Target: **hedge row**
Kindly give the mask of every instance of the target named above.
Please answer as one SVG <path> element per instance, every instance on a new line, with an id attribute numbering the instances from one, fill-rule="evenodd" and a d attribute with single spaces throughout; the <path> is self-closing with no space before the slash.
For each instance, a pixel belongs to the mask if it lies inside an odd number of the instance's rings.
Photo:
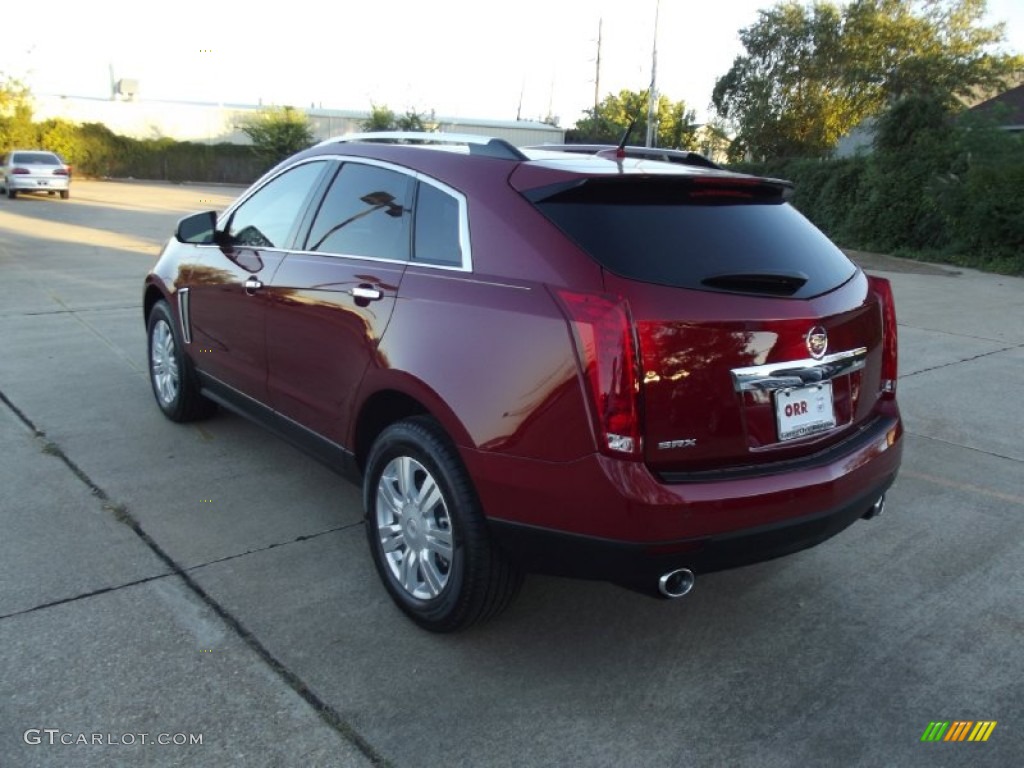
<path id="1" fill-rule="evenodd" d="M 894 124 L 881 124 L 871 155 L 831 160 L 786 160 L 736 166 L 738 170 L 789 179 L 796 184 L 792 203 L 836 242 L 850 248 L 944 262 L 1008 274 L 1024 274 L 1024 138 L 989 125 L 955 122 L 935 115 L 918 105 L 919 112 L 893 114 Z"/>
<path id="2" fill-rule="evenodd" d="M 254 153 L 251 147 L 223 143 L 214 145 L 175 141 L 167 138 L 139 140 L 115 134 L 102 124 L 90 123 L 79 125 L 62 120 L 49 120 L 16 128 L 11 143 L 16 146 L 35 146 L 59 153 L 74 169 L 76 175 L 103 178 L 130 178 L 181 182 L 186 181 L 249 184 L 268 169 L 268 162 Z"/>

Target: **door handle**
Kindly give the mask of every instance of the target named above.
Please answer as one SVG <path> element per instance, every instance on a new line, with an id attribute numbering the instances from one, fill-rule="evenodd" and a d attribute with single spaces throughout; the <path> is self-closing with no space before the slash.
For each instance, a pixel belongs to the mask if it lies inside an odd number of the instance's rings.
<path id="1" fill-rule="evenodd" d="M 383 293 L 379 290 L 370 286 L 361 285 L 352 288 L 350 292 L 356 299 L 371 300 L 378 300 L 383 297 Z"/>
<path id="2" fill-rule="evenodd" d="M 263 284 L 260 280 L 255 277 L 250 277 L 245 281 L 244 286 L 245 290 L 248 295 L 252 295 L 253 292 L 262 288 Z"/>

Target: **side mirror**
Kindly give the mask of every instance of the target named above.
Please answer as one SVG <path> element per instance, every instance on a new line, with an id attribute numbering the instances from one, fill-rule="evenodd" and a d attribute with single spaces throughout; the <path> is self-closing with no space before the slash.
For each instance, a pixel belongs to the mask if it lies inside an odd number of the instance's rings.
<path id="1" fill-rule="evenodd" d="M 216 233 L 217 213 L 210 211 L 188 215 L 179 221 L 175 233 L 175 237 L 179 242 L 200 245 L 216 245 Z"/>

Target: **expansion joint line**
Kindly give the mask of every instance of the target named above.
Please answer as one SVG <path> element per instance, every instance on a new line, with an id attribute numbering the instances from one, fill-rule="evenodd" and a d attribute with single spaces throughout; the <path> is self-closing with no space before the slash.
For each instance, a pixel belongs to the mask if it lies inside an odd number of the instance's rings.
<path id="1" fill-rule="evenodd" d="M 902 375 L 898 378 L 903 379 L 921 374 L 954 366 L 1010 351 L 1024 348 L 1024 344 L 1018 344 L 983 353 L 970 357 L 934 366 Z"/>

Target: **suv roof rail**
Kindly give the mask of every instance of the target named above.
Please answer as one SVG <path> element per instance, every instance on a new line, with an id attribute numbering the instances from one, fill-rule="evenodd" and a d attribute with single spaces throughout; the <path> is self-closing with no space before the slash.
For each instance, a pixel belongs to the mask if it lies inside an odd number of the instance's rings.
<path id="1" fill-rule="evenodd" d="M 487 156 L 496 158 L 522 161 L 530 159 L 507 140 L 482 135 L 438 132 L 396 131 L 382 131 L 380 132 L 352 133 L 330 138 L 321 142 L 316 146 L 323 146 L 335 143 L 355 143 L 370 142 L 463 145 L 467 146 L 471 155 Z"/>
<path id="2" fill-rule="evenodd" d="M 531 149 L 580 154 L 588 154 L 611 158 L 619 157 L 642 158 L 715 169 L 721 169 L 721 166 L 700 153 L 693 151 L 629 145 L 618 147 L 614 145 L 592 144 L 538 144 L 526 148 Z"/>

